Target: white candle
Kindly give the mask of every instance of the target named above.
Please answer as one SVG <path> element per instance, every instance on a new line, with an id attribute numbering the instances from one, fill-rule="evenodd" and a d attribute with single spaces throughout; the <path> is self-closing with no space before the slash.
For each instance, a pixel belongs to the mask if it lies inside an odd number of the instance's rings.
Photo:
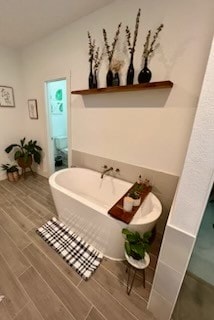
<path id="1" fill-rule="evenodd" d="M 123 203 L 123 207 L 124 211 L 129 212 L 133 211 L 132 210 L 133 204 L 133 199 L 130 197 L 126 196 L 125 198 L 124 196 Z"/>

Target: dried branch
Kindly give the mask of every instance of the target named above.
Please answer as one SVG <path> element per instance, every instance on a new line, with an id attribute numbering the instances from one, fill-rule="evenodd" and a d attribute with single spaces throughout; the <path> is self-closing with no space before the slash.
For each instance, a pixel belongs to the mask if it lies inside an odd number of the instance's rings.
<path id="1" fill-rule="evenodd" d="M 100 65 L 103 58 L 104 52 L 104 51 L 103 49 L 100 55 L 99 51 L 100 49 L 98 46 L 97 48 L 94 55 L 94 71 L 97 71 L 98 70 Z"/>
<path id="2" fill-rule="evenodd" d="M 126 37 L 129 51 L 132 56 L 134 54 L 137 40 L 139 25 L 140 21 L 141 9 L 139 8 L 136 18 L 135 28 L 134 33 L 133 39 L 133 43 L 131 46 L 131 34 L 130 30 L 128 26 L 126 26 Z"/>
<path id="3" fill-rule="evenodd" d="M 139 9 L 137 14 L 135 27 L 134 36 L 133 44 L 132 48 L 132 52 L 134 53 L 137 40 L 137 38 L 139 26 L 141 11 L 141 9 Z"/>
<path id="4" fill-rule="evenodd" d="M 144 44 L 144 46 L 143 57 L 146 58 L 149 50 L 149 46 L 151 34 L 151 30 L 149 30 L 147 35 L 146 40 Z"/>
<path id="5" fill-rule="evenodd" d="M 107 55 L 108 55 L 109 64 L 111 64 L 111 63 L 115 49 L 119 36 L 120 32 L 120 29 L 122 24 L 121 22 L 118 26 L 113 42 L 111 46 L 111 49 L 109 44 L 108 42 L 107 33 L 105 29 L 103 29 L 103 34 L 105 46 Z"/>
<path id="6" fill-rule="evenodd" d="M 125 33 L 126 31 L 126 36 L 128 47 L 130 54 L 132 52 L 131 39 L 131 33 L 128 26 L 126 26 L 126 28 Z"/>
<path id="7" fill-rule="evenodd" d="M 144 58 L 147 58 L 154 52 L 155 48 L 154 46 L 157 40 L 159 33 L 160 33 L 164 26 L 162 23 L 156 30 L 155 35 L 154 33 L 153 39 L 150 45 L 149 45 L 151 34 L 151 30 L 149 30 L 147 35 L 146 40 L 144 44 L 144 48 L 143 55 Z"/>
<path id="8" fill-rule="evenodd" d="M 90 33 L 88 30 L 87 36 L 88 34 L 89 48 L 89 54 L 88 52 L 89 56 L 89 62 L 92 63 L 94 55 L 95 45 L 95 40 L 92 41 L 92 38 Z"/>

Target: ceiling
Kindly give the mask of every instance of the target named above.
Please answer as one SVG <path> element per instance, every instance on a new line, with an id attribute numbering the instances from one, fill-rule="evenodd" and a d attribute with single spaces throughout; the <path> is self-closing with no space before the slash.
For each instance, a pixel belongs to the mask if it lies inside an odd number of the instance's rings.
<path id="1" fill-rule="evenodd" d="M 0 0 L 0 45 L 2 45 L 13 48 L 20 48 L 40 39 L 41 38 L 86 15 L 114 1 L 112 0 Z"/>

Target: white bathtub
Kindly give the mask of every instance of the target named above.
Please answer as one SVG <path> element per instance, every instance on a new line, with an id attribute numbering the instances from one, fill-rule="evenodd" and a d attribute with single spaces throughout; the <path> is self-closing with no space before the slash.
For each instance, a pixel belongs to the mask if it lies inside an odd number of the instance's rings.
<path id="1" fill-rule="evenodd" d="M 150 193 L 146 198 L 129 225 L 113 218 L 107 212 L 124 194 L 133 184 L 127 182 L 107 175 L 102 180 L 100 173 L 92 170 L 80 168 L 69 168 L 53 173 L 49 180 L 54 201 L 58 212 L 59 220 L 66 224 L 86 241 L 102 252 L 107 257 L 116 260 L 124 260 L 124 239 L 121 233 L 122 228 L 126 227 L 143 233 L 152 229 L 160 215 L 162 210 L 161 203 L 154 194 Z"/>

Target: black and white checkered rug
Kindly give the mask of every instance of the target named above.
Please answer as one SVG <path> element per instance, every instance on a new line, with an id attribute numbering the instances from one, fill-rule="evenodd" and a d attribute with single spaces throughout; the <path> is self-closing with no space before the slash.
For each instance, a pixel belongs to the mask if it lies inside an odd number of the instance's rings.
<path id="1" fill-rule="evenodd" d="M 65 261 L 76 270 L 79 275 L 85 280 L 89 278 L 99 265 L 103 257 L 103 255 L 83 240 L 73 232 L 65 225 L 59 221 L 55 218 L 52 219 L 39 228 L 36 231 L 56 252 L 60 254 Z"/>

